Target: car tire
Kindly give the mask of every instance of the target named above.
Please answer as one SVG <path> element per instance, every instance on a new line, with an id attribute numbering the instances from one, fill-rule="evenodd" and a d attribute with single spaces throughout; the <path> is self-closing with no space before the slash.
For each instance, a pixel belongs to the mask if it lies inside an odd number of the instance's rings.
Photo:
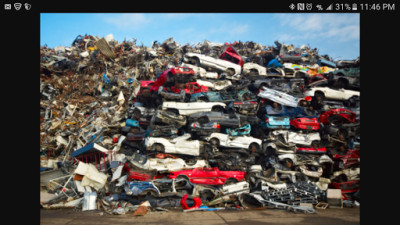
<path id="1" fill-rule="evenodd" d="M 259 74 L 260 73 L 256 70 L 252 70 L 249 72 L 249 76 L 253 77 L 254 76 L 258 76 Z"/>
<path id="2" fill-rule="evenodd" d="M 311 147 L 315 148 L 319 148 L 320 144 L 320 141 L 315 140 L 311 142 Z"/>
<path id="3" fill-rule="evenodd" d="M 157 143 L 153 145 L 152 148 L 154 151 L 158 152 L 165 153 L 165 149 L 163 145 L 158 143 Z"/>
<path id="4" fill-rule="evenodd" d="M 238 183 L 238 180 L 234 178 L 230 178 L 226 180 L 225 179 L 224 185 L 228 185 Z"/>
<path id="5" fill-rule="evenodd" d="M 209 101 L 208 97 L 204 96 L 200 97 L 197 99 L 200 101 L 206 102 L 210 102 Z"/>
<path id="6" fill-rule="evenodd" d="M 221 106 L 216 106 L 212 107 L 212 110 L 210 111 L 217 112 L 224 112 L 224 108 Z"/>
<path id="7" fill-rule="evenodd" d="M 136 108 L 133 112 L 133 116 L 136 118 L 140 118 L 142 115 L 141 116 L 141 111 L 137 109 Z"/>
<path id="8" fill-rule="evenodd" d="M 337 81 L 337 87 L 340 88 L 347 89 L 349 84 L 348 80 L 344 78 L 339 78 Z"/>
<path id="9" fill-rule="evenodd" d="M 195 65 L 195 66 L 200 67 L 200 62 L 199 58 L 195 57 L 191 58 L 190 57 L 190 62 Z"/>
<path id="10" fill-rule="evenodd" d="M 179 115 L 179 110 L 174 108 L 169 108 L 165 110 L 173 113 L 177 115 Z"/>
<path id="11" fill-rule="evenodd" d="M 249 151 L 252 152 L 254 151 L 252 150 L 256 150 L 253 152 L 259 152 L 260 150 L 260 145 L 259 145 L 256 143 L 251 143 L 249 146 Z"/>
<path id="12" fill-rule="evenodd" d="M 190 166 L 192 166 L 196 164 L 197 163 L 197 159 L 195 158 L 187 158 L 189 159 L 185 159 L 185 163 Z"/>
<path id="13" fill-rule="evenodd" d="M 159 195 L 153 190 L 147 190 L 143 192 L 142 191 L 141 195 L 148 196 L 156 197 Z"/>
<path id="14" fill-rule="evenodd" d="M 211 138 L 210 140 L 210 144 L 214 147 L 219 147 L 220 146 L 220 142 L 219 139 L 215 138 Z"/>
<path id="15" fill-rule="evenodd" d="M 233 76 L 235 73 L 234 69 L 230 68 L 229 68 L 225 71 L 231 76 Z"/>
<path id="16" fill-rule="evenodd" d="M 190 180 L 188 176 L 184 175 L 179 175 L 175 178 L 178 179 L 184 179 L 189 182 L 190 182 Z"/>
<path id="17" fill-rule="evenodd" d="M 322 101 L 324 101 L 325 97 L 324 93 L 320 91 L 316 91 L 314 94 L 315 98 L 316 97 L 320 96 Z"/>

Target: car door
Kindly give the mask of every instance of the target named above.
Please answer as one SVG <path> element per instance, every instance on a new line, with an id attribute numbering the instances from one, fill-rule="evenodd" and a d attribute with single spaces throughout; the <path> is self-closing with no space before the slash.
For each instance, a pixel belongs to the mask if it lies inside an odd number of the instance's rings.
<path id="1" fill-rule="evenodd" d="M 221 184 L 221 182 L 218 176 L 218 172 L 214 169 L 216 168 L 200 168 L 202 167 L 193 169 L 193 172 L 191 176 L 191 180 L 193 183 L 211 185 L 216 185 Z"/>
<path id="2" fill-rule="evenodd" d="M 309 140 L 308 136 L 300 133 L 294 132 L 289 132 L 288 135 L 288 142 L 290 143 L 301 144 L 305 145 L 307 144 Z"/>
<path id="3" fill-rule="evenodd" d="M 229 135 L 227 139 L 227 146 L 235 148 L 248 148 L 248 141 L 249 143 L 248 137 L 244 136 L 231 136 Z"/>
<path id="4" fill-rule="evenodd" d="M 181 154 L 188 155 L 199 156 L 200 152 L 200 144 L 198 140 L 189 140 L 187 139 L 191 136 L 189 135 L 182 135 L 184 136 L 180 136 L 173 139 L 171 141 L 174 145 L 174 149 L 176 154 Z"/>

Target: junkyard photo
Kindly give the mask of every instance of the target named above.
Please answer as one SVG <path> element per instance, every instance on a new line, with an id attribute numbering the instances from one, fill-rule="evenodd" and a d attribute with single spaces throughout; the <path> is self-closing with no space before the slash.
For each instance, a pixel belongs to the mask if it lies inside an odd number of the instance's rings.
<path id="1" fill-rule="evenodd" d="M 43 224 L 83 224 L 80 218 L 109 221 L 113 223 L 246 224 L 256 223 L 281 224 L 360 224 L 360 74 L 360 13 L 99 13 L 40 13 L 40 219 Z"/>

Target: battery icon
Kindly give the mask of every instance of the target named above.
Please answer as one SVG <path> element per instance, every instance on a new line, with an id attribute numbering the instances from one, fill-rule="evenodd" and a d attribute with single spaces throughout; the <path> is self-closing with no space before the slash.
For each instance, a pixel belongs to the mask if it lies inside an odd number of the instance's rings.
<path id="1" fill-rule="evenodd" d="M 354 3 L 352 5 L 352 10 L 357 10 L 357 5 L 358 4 Z"/>

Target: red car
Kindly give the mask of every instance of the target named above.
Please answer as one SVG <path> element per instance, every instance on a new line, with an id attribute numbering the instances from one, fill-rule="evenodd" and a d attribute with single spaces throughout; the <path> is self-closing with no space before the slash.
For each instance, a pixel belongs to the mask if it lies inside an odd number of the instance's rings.
<path id="1" fill-rule="evenodd" d="M 135 95 L 138 96 L 146 92 L 150 92 L 150 90 L 152 86 L 154 83 L 154 81 L 150 80 L 144 80 L 140 81 L 140 83 L 141 86 L 137 94 Z"/>
<path id="2" fill-rule="evenodd" d="M 128 174 L 127 180 L 128 182 L 132 180 L 146 181 L 150 181 L 156 179 L 163 178 L 163 175 L 161 175 L 157 173 L 154 174 L 153 172 L 140 172 L 132 171 L 129 166 L 129 163 L 125 163 L 123 167 L 122 171 Z"/>
<path id="3" fill-rule="evenodd" d="M 359 164 L 360 160 L 360 150 L 356 149 L 348 149 L 348 150 L 345 155 L 334 154 L 333 157 L 334 160 L 339 160 L 343 161 L 343 164 L 345 168 L 347 168 L 353 165 L 355 165 Z"/>
<path id="4" fill-rule="evenodd" d="M 163 86 L 166 81 L 177 82 L 184 83 L 192 81 L 194 81 L 195 74 L 193 69 L 186 67 L 174 67 L 164 71 L 156 80 L 151 88 L 152 91 L 157 92 L 160 86 Z"/>
<path id="5" fill-rule="evenodd" d="M 317 119 L 318 118 L 296 118 L 290 120 L 290 125 L 296 129 L 309 130 L 311 131 L 312 130 L 314 131 L 319 130 L 319 123 Z"/>
<path id="6" fill-rule="evenodd" d="M 340 182 L 342 183 L 332 182 L 329 185 L 330 188 L 339 189 L 341 189 L 342 195 L 343 200 L 351 200 L 351 195 L 360 190 L 360 181 L 356 180 L 352 180 L 354 181 Z"/>
<path id="7" fill-rule="evenodd" d="M 232 46 L 234 44 L 230 44 L 225 50 L 219 57 L 221 59 L 223 59 L 239 65 L 243 67 L 243 65 L 244 63 L 242 58 L 236 51 Z"/>
<path id="8" fill-rule="evenodd" d="M 195 184 L 218 185 L 222 185 L 236 182 L 245 181 L 246 172 L 242 171 L 221 171 L 216 167 L 208 168 L 204 168 L 200 167 L 195 169 L 172 172 L 167 177 L 171 179 L 180 178 L 186 178 L 191 182 Z"/>
<path id="9" fill-rule="evenodd" d="M 171 91 L 175 93 L 180 93 L 181 91 L 182 90 L 186 91 L 184 92 L 190 94 L 202 92 L 208 92 L 209 90 L 210 89 L 206 86 L 199 85 L 197 82 L 188 82 L 183 90 L 178 88 L 174 86 L 175 87 L 171 87 Z"/>
<path id="10" fill-rule="evenodd" d="M 308 154 L 306 153 L 313 154 L 326 154 L 327 150 L 325 147 L 316 148 L 306 147 L 298 147 L 296 151 L 296 153 L 303 153 Z"/>
<path id="11" fill-rule="evenodd" d="M 339 122 L 344 123 L 355 123 L 356 115 L 355 113 L 350 110 L 342 108 L 338 108 L 336 109 L 332 109 L 324 112 L 320 114 L 319 119 L 322 124 L 326 125 L 331 123 L 335 123 Z"/>

